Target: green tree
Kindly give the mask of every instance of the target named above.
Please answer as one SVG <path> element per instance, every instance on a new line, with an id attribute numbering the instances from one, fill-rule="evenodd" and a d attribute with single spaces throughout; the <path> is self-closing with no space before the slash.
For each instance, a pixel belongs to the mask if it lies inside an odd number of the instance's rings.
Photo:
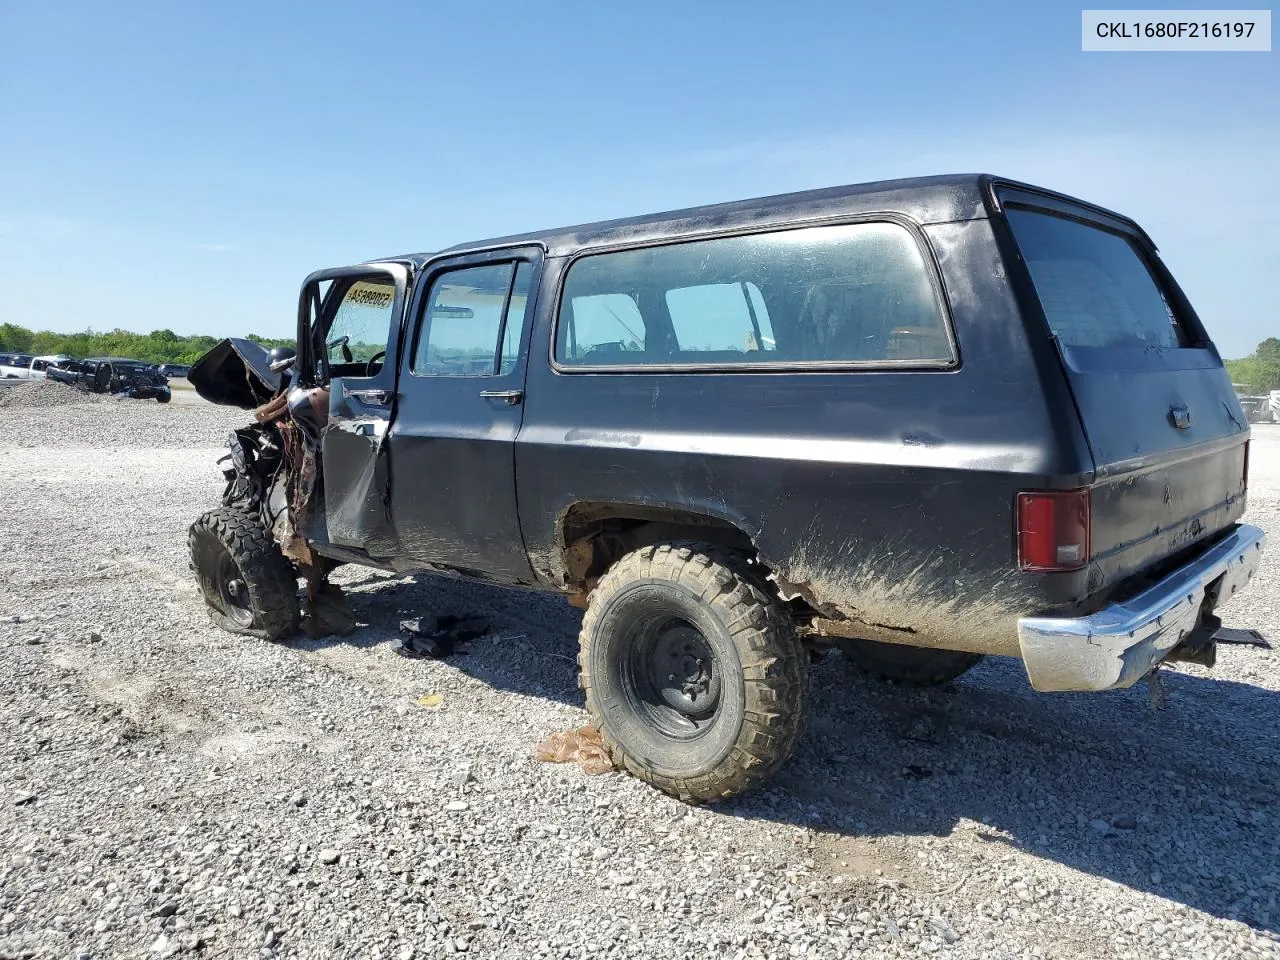
<path id="1" fill-rule="evenodd" d="M 1239 384 L 1252 394 L 1260 394 L 1280 389 L 1280 338 L 1272 337 L 1261 342 L 1252 354 L 1244 358 L 1226 361 L 1227 368 L 1233 383 Z"/>

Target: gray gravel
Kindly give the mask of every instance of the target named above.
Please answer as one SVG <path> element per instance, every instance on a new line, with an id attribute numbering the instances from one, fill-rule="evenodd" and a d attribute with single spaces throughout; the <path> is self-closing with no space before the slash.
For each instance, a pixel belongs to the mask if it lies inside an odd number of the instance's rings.
<path id="1" fill-rule="evenodd" d="M 216 445 L 244 415 L 203 406 L 114 403 L 0 411 L 0 920 L 0 957 L 444 957 L 942 957 L 1197 958 L 1280 957 L 1280 709 L 1280 652 L 1225 647 L 1217 669 L 1165 671 L 1169 706 L 1153 712 L 1146 687 L 1105 696 L 1033 695 L 1017 662 L 988 661 L 949 689 L 907 693 L 859 678 L 834 654 L 815 668 L 816 713 L 797 756 L 766 791 L 718 807 L 690 809 L 622 775 L 586 777 L 575 766 L 537 764 L 530 751 L 547 734 L 584 722 L 572 661 L 580 616 L 559 599 L 424 576 L 404 579 L 352 568 L 341 573 L 363 628 L 345 641 L 246 642 L 210 627 L 186 570 L 185 527 L 220 493 Z M 1273 533 L 1272 553 L 1255 585 L 1226 611 L 1226 622 L 1280 636 L 1280 428 L 1255 428 L 1251 517 Z M 494 631 L 449 662 L 401 660 L 391 652 L 399 619 L 433 612 L 487 615 Z M 416 705 L 429 692 L 444 695 L 438 709 Z"/>
<path id="2" fill-rule="evenodd" d="M 39 408 L 100 403 L 114 398 L 104 395 L 94 395 L 70 385 L 50 380 L 32 380 L 15 384 L 6 383 L 0 391 L 0 408 Z"/>

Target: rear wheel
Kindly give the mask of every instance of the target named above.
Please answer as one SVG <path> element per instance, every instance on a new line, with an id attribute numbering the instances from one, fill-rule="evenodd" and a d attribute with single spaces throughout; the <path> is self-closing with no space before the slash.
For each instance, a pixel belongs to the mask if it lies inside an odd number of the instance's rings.
<path id="1" fill-rule="evenodd" d="M 889 681 L 912 686 L 933 686 L 945 684 L 957 678 L 977 664 L 983 658 L 978 654 L 936 649 L 931 649 L 859 639 L 845 639 L 837 642 L 845 656 L 861 670 Z"/>
<path id="2" fill-rule="evenodd" d="M 255 512 L 244 508 L 222 506 L 201 516 L 189 529 L 189 544 L 192 566 L 213 621 L 228 631 L 274 640 L 296 632 L 300 618 L 297 577 L 292 566 L 285 558 Z"/>
<path id="3" fill-rule="evenodd" d="M 641 548 L 617 561 L 592 592 L 582 628 L 580 666 L 587 707 L 615 761 L 636 776 L 683 800 L 714 801 L 748 790 L 764 780 L 789 757 L 802 727 L 807 703 L 807 658 L 778 600 L 761 588 L 742 557 L 704 544 L 679 542 Z"/>

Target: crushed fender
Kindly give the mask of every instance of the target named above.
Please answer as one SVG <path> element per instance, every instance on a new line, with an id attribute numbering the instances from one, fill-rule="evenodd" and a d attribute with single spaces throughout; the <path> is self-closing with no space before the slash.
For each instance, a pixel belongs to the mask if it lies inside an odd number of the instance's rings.
<path id="1" fill-rule="evenodd" d="M 600 775 L 614 771 L 616 767 L 597 729 L 592 725 L 555 733 L 534 747 L 533 755 L 536 760 L 554 763 L 576 762 L 586 775 Z"/>

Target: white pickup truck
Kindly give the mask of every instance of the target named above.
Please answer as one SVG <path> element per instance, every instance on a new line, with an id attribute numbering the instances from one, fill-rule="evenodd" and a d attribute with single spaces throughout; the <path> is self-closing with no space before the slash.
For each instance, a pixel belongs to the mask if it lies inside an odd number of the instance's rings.
<path id="1" fill-rule="evenodd" d="M 47 368 L 72 359 L 65 355 L 47 355 L 30 358 L 29 363 L 25 365 L 7 364 L 0 364 L 0 378 L 7 379 L 45 379 Z M 24 357 L 12 359 L 27 359 Z"/>

